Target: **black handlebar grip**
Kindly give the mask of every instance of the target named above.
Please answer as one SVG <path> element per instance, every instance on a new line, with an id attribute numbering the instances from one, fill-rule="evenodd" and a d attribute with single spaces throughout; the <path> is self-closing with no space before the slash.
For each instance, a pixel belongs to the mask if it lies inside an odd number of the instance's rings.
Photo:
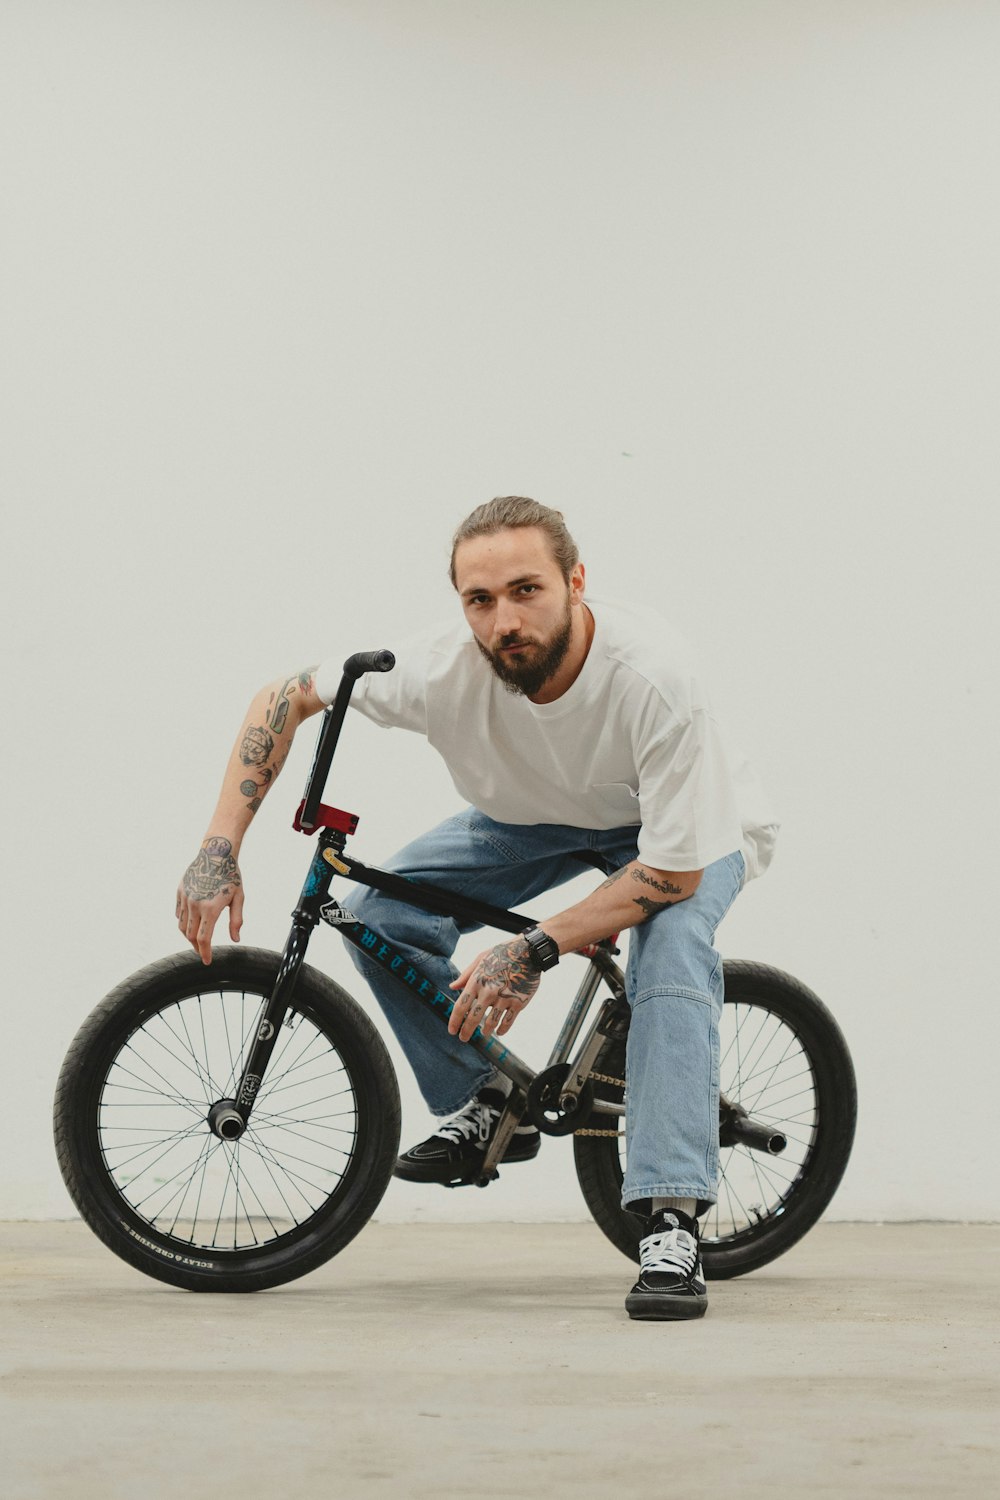
<path id="1" fill-rule="evenodd" d="M 368 672 L 386 672 L 392 670 L 395 665 L 395 657 L 391 651 L 383 649 L 375 651 L 355 653 L 344 664 L 344 675 L 356 680 Z"/>

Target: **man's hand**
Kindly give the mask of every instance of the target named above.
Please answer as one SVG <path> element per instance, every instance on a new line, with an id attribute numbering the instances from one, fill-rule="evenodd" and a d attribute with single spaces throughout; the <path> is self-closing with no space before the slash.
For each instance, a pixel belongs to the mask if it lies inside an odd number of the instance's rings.
<path id="1" fill-rule="evenodd" d="M 463 1042 L 468 1042 L 478 1025 L 486 1036 L 506 1034 L 534 995 L 542 975 L 531 963 L 529 947 L 521 936 L 481 953 L 449 987 L 460 991 L 448 1023 L 448 1030 L 453 1035 L 457 1033 Z"/>
<path id="2" fill-rule="evenodd" d="M 176 912 L 179 928 L 207 966 L 212 961 L 211 938 L 217 921 L 227 906 L 230 910 L 229 929 L 232 941 L 238 941 L 242 923 L 244 895 L 240 871 L 230 840 L 213 835 L 205 840 L 200 851 L 184 873 L 177 893 Z"/>

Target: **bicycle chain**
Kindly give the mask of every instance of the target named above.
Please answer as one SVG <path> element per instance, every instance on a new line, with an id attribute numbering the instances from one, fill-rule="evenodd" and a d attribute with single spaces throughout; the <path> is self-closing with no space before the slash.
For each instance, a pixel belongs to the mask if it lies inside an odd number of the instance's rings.
<path id="1" fill-rule="evenodd" d="M 617 1086 L 624 1090 L 625 1086 L 625 1080 L 617 1078 L 594 1071 L 592 1071 L 587 1075 L 590 1079 Z"/>
<path id="2" fill-rule="evenodd" d="M 575 1136 L 600 1137 L 608 1137 L 619 1138 L 623 1132 L 616 1130 L 606 1130 L 582 1128 L 573 1132 Z M 623 1091 L 625 1087 L 625 1081 L 592 1070 L 588 1075 L 588 1079 L 620 1087 Z"/>

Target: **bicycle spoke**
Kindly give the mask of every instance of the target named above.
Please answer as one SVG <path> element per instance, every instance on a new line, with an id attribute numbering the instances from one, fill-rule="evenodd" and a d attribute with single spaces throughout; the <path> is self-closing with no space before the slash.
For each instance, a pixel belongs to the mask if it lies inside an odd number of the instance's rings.
<path id="1" fill-rule="evenodd" d="M 281 1149 L 268 1142 L 262 1142 L 255 1138 L 258 1145 L 269 1154 L 272 1160 L 288 1175 L 296 1180 L 300 1180 L 316 1190 L 325 1194 L 327 1190 L 316 1183 L 312 1182 L 302 1174 L 294 1172 L 291 1168 L 283 1166 L 281 1159 L 296 1162 L 303 1166 L 316 1169 L 317 1164 L 293 1152 Z M 318 1170 L 329 1170 L 323 1167 Z"/>
<path id="2" fill-rule="evenodd" d="M 169 1233 L 174 1233 L 186 1199 L 197 1174 L 199 1165 L 201 1165 L 201 1184 L 203 1188 L 206 1167 L 210 1154 L 211 1138 L 206 1143 L 193 1167 L 170 1228 Z M 194 1221 L 197 1222 L 197 1204 L 196 1204 Z M 201 1190 L 200 1186 L 198 1200 L 200 1204 Z"/>
<path id="3" fill-rule="evenodd" d="M 343 1118 L 344 1116 L 327 1116 L 305 1119 L 300 1119 L 295 1116 L 283 1114 L 260 1113 L 254 1109 L 253 1120 L 255 1128 L 280 1128 L 282 1124 L 290 1124 L 308 1125 L 313 1128 L 354 1136 L 357 1130 L 343 1126 L 324 1125 L 323 1121 L 330 1118 Z"/>
<path id="4" fill-rule="evenodd" d="M 280 1172 L 287 1184 L 297 1192 L 309 1208 L 311 1213 L 315 1207 L 299 1186 L 300 1181 L 325 1197 L 326 1190 L 311 1182 L 307 1178 L 285 1166 L 276 1157 L 286 1153 L 277 1153 L 274 1149 L 255 1139 L 250 1141 L 245 1135 L 241 1140 L 255 1150 L 269 1172 L 273 1168 Z"/>
<path id="5" fill-rule="evenodd" d="M 211 1091 L 205 1087 L 205 1079 L 197 1064 L 195 1057 L 193 1064 L 183 1057 L 176 1053 L 151 1030 L 144 1033 L 150 1042 L 157 1045 L 186 1071 L 191 1073 L 197 1080 L 204 1094 L 204 1101 L 206 1105 L 212 1103 Z M 143 1056 L 142 1060 L 156 1073 L 157 1070 L 149 1058 Z M 173 1032 L 167 1027 L 170 1035 L 174 1036 Z M 163 1020 L 162 1015 L 157 1018 Z"/>
<path id="6" fill-rule="evenodd" d="M 206 1148 L 202 1147 L 193 1165 L 189 1164 L 177 1170 L 172 1177 L 162 1182 L 154 1179 L 153 1184 L 143 1197 L 132 1203 L 133 1208 L 138 1212 L 161 1190 L 172 1185 L 183 1172 L 188 1174 L 189 1182 L 192 1171 L 196 1172 Z M 160 1214 L 164 1212 L 182 1188 L 178 1187 L 176 1191 L 156 1213 L 150 1216 L 150 1222 L 155 1223 Z M 207 1149 L 207 1158 L 211 1158 L 215 1149 L 222 1144 L 214 1138 L 210 1138 L 211 1144 Z"/>
<path id="7" fill-rule="evenodd" d="M 182 1009 L 177 1007 L 180 1022 L 184 1030 L 188 1048 L 191 1054 L 197 1072 L 202 1079 L 207 1099 L 217 1097 L 211 1077 L 203 1068 L 191 1040 L 186 1018 Z M 181 1038 L 174 1032 L 167 1019 L 166 1013 L 161 1013 L 160 1019 L 175 1038 L 180 1044 Z M 203 1054 L 207 1060 L 207 1048 Z"/>
<path id="8" fill-rule="evenodd" d="M 308 1054 L 318 1041 L 324 1040 L 317 1031 L 305 1044 L 300 1051 L 282 1071 L 277 1071 L 285 1061 L 285 1056 L 291 1044 L 292 1039 L 301 1040 L 291 1031 L 281 1049 L 276 1049 L 269 1064 L 262 1090 L 272 1091 L 276 1084 L 300 1068 L 309 1065 L 319 1058 L 309 1058 Z M 328 1046 L 326 1051 L 332 1055 L 336 1055 L 334 1049 Z"/>
<path id="9" fill-rule="evenodd" d="M 342 1097 L 348 1093 L 352 1093 L 352 1090 L 346 1089 L 330 1094 L 322 1095 L 315 1099 L 303 1102 L 300 1108 L 307 1108 L 313 1105 L 327 1102 L 329 1100 Z"/>
<path id="10" fill-rule="evenodd" d="M 265 1152 L 261 1150 L 260 1144 L 247 1136 L 241 1138 L 240 1147 L 252 1151 L 260 1161 L 287 1211 L 289 1219 L 294 1224 L 299 1222 L 299 1218 L 286 1199 L 280 1183 L 276 1177 Z M 290 1184 L 306 1204 L 310 1214 L 313 1210 L 312 1205 L 294 1182 Z M 283 1174 L 287 1176 L 283 1169 L 279 1167 Z"/>
<path id="11" fill-rule="evenodd" d="M 349 1158 L 354 1152 L 347 1151 L 334 1143 L 326 1143 L 316 1140 L 312 1137 L 302 1134 L 302 1132 L 286 1126 L 264 1127 L 267 1128 L 280 1129 L 284 1136 L 289 1136 L 306 1141 L 313 1145 L 326 1146 L 327 1149 L 335 1151 Z M 259 1137 L 259 1128 L 253 1132 L 255 1137 Z"/>
<path id="12" fill-rule="evenodd" d="M 109 1167 L 117 1174 L 124 1172 L 130 1165 L 159 1146 L 164 1146 L 164 1150 L 154 1159 L 143 1164 L 143 1171 L 148 1172 L 172 1150 L 199 1131 L 199 1125 L 192 1125 L 185 1131 L 173 1133 L 170 1137 L 162 1137 L 157 1141 L 145 1143 L 135 1155 L 117 1163 L 108 1163 Z M 116 1145 L 112 1143 L 110 1150 L 129 1149 L 129 1145 L 123 1142 Z"/>
<path id="13" fill-rule="evenodd" d="M 161 1102 L 165 1099 L 180 1106 L 191 1110 L 202 1118 L 203 1112 L 200 1106 L 194 1103 L 188 1096 L 172 1091 L 167 1080 L 162 1079 L 167 1091 L 143 1088 L 143 1091 L 153 1093 Z M 112 1066 L 124 1072 L 126 1076 L 136 1078 L 143 1082 L 139 1075 L 126 1068 L 117 1058 Z M 131 1086 L 119 1084 L 113 1079 L 109 1077 L 108 1086 L 126 1088 Z"/>

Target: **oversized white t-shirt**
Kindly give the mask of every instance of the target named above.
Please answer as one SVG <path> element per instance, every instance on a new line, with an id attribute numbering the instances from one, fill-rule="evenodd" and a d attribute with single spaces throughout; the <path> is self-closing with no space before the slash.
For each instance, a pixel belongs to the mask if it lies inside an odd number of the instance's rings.
<path id="1" fill-rule="evenodd" d="M 482 655 L 465 620 L 420 631 L 394 650 L 397 665 L 389 674 L 369 673 L 357 682 L 351 704 L 379 725 L 400 727 L 424 734 L 444 759 L 459 795 L 490 817 L 511 824 L 557 824 L 593 830 L 637 825 L 639 859 L 655 869 L 679 872 L 701 868 L 738 849 L 744 853 L 748 879 L 763 872 L 770 860 L 779 825 L 746 759 L 727 742 L 692 664 L 690 645 L 653 612 L 586 597 L 596 626 L 581 673 L 566 693 L 550 704 L 537 704 L 506 689 Z M 342 672 L 341 661 L 327 661 L 316 671 L 316 692 L 325 703 L 333 701 Z"/>

